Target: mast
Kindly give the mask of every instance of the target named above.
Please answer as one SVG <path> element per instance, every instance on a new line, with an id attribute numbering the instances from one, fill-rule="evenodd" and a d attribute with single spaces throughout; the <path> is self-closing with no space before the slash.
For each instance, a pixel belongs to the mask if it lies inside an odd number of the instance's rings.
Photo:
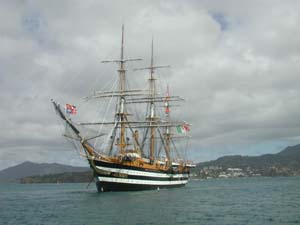
<path id="1" fill-rule="evenodd" d="M 155 95 L 155 80 L 153 74 L 154 74 L 153 61 L 153 39 L 152 37 L 151 50 L 151 59 L 150 72 L 150 76 L 149 80 L 150 84 L 150 106 L 150 126 L 151 126 L 155 119 L 155 107 L 153 99 L 154 99 Z M 151 127 L 151 130 L 150 135 L 151 133 L 150 140 L 150 161 L 154 161 L 155 149 L 155 135 L 156 129 L 155 127 Z"/>
<path id="2" fill-rule="evenodd" d="M 168 163 L 170 163 L 170 135 L 171 137 L 170 130 L 170 126 L 168 126 L 166 127 L 165 140 L 165 149 L 167 160 L 168 158 Z M 169 122 L 170 122 L 170 112 L 169 103 L 170 97 L 169 90 L 169 86 L 167 86 L 167 91 L 165 99 L 165 113 L 166 121 Z"/>
<path id="3" fill-rule="evenodd" d="M 120 84 L 119 89 L 120 93 L 119 112 L 118 111 L 119 117 L 119 121 L 121 121 L 120 138 L 120 142 L 119 146 L 121 154 L 123 154 L 126 146 L 125 139 L 125 124 L 121 122 L 125 121 L 126 113 L 124 110 L 124 102 L 125 104 L 124 92 L 126 87 L 125 86 L 125 76 L 126 70 L 125 72 L 124 51 L 124 23 L 122 26 L 122 34 L 121 47 L 120 66 L 119 71 L 118 69 L 119 75 L 119 80 Z"/>
<path id="4" fill-rule="evenodd" d="M 119 141 L 116 146 L 119 146 L 119 151 L 122 155 L 125 151 L 125 147 L 127 146 L 125 139 L 125 126 L 126 128 L 125 121 L 126 123 L 128 113 L 126 111 L 125 106 L 125 102 L 126 104 L 125 98 L 128 94 L 128 93 L 126 89 L 126 76 L 125 63 L 129 61 L 136 61 L 143 60 L 139 58 L 133 59 L 124 59 L 124 23 L 122 26 L 121 51 L 120 58 L 119 60 L 106 61 L 102 61 L 102 63 L 106 63 L 111 62 L 119 63 L 119 67 L 118 71 L 119 75 L 119 89 L 116 95 L 113 92 L 114 96 L 119 96 L 118 97 L 119 101 L 118 102 L 118 109 L 116 113 L 117 123 L 114 129 L 118 129 L 117 128 L 120 123 Z"/>
<path id="5" fill-rule="evenodd" d="M 150 67 L 142 68 L 137 70 L 143 70 L 147 69 L 150 70 L 149 85 L 149 96 L 146 102 L 148 102 L 149 106 L 150 106 L 150 110 L 149 114 L 147 118 L 149 120 L 150 134 L 150 155 L 149 153 L 150 162 L 153 162 L 155 158 L 156 135 L 156 129 L 159 127 L 155 125 L 157 124 L 159 118 L 156 117 L 156 113 L 155 102 L 158 102 L 160 97 L 156 97 L 156 87 L 155 83 L 156 79 L 154 76 L 154 70 L 160 68 L 165 68 L 170 66 L 154 66 L 153 45 L 153 39 L 152 37 L 151 48 L 151 56 Z"/>

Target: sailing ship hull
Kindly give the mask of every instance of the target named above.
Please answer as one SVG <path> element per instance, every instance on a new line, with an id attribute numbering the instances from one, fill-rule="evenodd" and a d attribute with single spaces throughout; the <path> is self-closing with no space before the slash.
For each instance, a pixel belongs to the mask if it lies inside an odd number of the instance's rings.
<path id="1" fill-rule="evenodd" d="M 122 191 L 135 191 L 152 190 L 156 190 L 168 188 L 175 188 L 184 186 L 186 184 L 160 185 L 151 185 L 135 184 L 125 183 L 113 182 L 109 182 L 97 181 L 96 184 L 98 192 L 103 192 Z"/>
<path id="2" fill-rule="evenodd" d="M 188 181 L 188 173 L 183 173 L 159 171 L 150 171 L 143 168 L 139 168 L 112 163 L 108 163 L 100 161 L 93 161 L 91 164 L 94 171 L 95 180 L 98 192 L 121 191 L 129 191 L 152 190 L 159 189 L 180 187 L 185 185 Z"/>

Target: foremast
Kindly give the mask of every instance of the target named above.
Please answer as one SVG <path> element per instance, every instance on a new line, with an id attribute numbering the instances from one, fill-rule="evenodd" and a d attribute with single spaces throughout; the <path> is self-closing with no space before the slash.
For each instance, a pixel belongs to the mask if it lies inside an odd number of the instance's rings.
<path id="1" fill-rule="evenodd" d="M 121 51 L 120 58 L 119 60 L 107 61 L 101 61 L 104 63 L 112 62 L 116 62 L 119 63 L 119 67 L 118 71 L 119 75 L 119 88 L 118 95 L 119 93 L 118 109 L 116 113 L 117 123 L 114 129 L 117 129 L 118 124 L 120 124 L 119 141 L 116 146 L 119 146 L 119 152 L 124 155 L 127 144 L 125 140 L 125 133 L 127 117 L 128 114 L 126 110 L 125 103 L 125 95 L 127 94 L 126 85 L 126 74 L 125 63 L 129 61 L 138 61 L 142 59 L 124 59 L 124 23 L 122 26 Z M 111 146 L 111 151 L 113 147 L 113 146 Z M 113 141 L 112 144 L 113 145 Z"/>
<path id="2" fill-rule="evenodd" d="M 152 162 L 154 161 L 155 153 L 155 138 L 156 128 L 153 126 L 151 126 L 154 122 L 155 124 L 156 116 L 156 111 L 154 101 L 154 99 L 156 91 L 154 74 L 153 53 L 153 40 L 152 38 L 151 51 L 151 56 L 150 73 L 149 84 L 150 82 L 150 100 L 151 98 L 150 107 L 150 114 L 149 118 L 150 122 L 151 129 L 150 146 L 150 162 Z"/>
<path id="3" fill-rule="evenodd" d="M 119 75 L 119 79 L 120 83 L 119 88 L 120 92 L 119 105 L 119 111 L 118 113 L 119 121 L 121 121 L 120 137 L 120 141 L 119 146 L 121 155 L 122 154 L 124 154 L 124 150 L 126 146 L 125 139 L 125 124 L 122 122 L 125 121 L 125 117 L 127 116 L 125 111 L 124 104 L 125 103 L 124 92 L 126 88 L 125 83 L 125 73 L 126 75 L 124 56 L 124 24 L 122 27 L 122 34 L 121 47 L 120 66 L 119 71 L 118 69 Z"/>

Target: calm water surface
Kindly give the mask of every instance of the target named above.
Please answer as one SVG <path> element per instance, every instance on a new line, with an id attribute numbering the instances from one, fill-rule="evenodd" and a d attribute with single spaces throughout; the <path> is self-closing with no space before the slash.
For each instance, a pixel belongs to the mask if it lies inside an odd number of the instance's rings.
<path id="1" fill-rule="evenodd" d="M 267 224 L 280 225 L 300 224 L 300 177 L 293 177 L 289 178 L 247 178 L 212 180 L 198 180 L 190 181 L 186 187 L 182 188 L 154 191 L 107 193 L 97 193 L 94 185 L 87 189 L 85 184 L 35 184 L 31 185 L 13 184 L 0 185 L 0 225 L 10 225 L 26 224 L 30 225 L 41 224 L 49 225 L 56 224 L 80 225 L 89 224 L 104 224 L 122 225 L 131 224 L 160 224 L 172 225 L 176 224 L 231 225 L 241 225 L 248 224 L 263 225 Z"/>

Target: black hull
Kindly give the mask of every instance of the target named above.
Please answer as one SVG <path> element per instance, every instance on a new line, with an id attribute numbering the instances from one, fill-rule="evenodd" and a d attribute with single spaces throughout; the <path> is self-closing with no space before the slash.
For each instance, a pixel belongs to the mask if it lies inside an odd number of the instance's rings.
<path id="1" fill-rule="evenodd" d="M 185 186 L 185 184 L 173 185 L 149 185 L 131 184 L 116 183 L 110 182 L 100 182 L 99 180 L 96 184 L 98 192 L 104 192 L 131 191 L 135 191 L 152 190 L 156 190 L 170 188 L 176 188 Z"/>
<path id="2" fill-rule="evenodd" d="M 188 182 L 188 178 L 189 174 L 187 172 L 183 173 L 175 170 L 163 171 L 148 170 L 141 168 L 127 166 L 123 166 L 119 164 L 110 163 L 99 161 L 92 161 L 91 163 L 94 174 L 96 184 L 98 192 L 124 191 L 132 191 L 153 190 L 169 188 L 175 188 L 184 186 Z"/>

